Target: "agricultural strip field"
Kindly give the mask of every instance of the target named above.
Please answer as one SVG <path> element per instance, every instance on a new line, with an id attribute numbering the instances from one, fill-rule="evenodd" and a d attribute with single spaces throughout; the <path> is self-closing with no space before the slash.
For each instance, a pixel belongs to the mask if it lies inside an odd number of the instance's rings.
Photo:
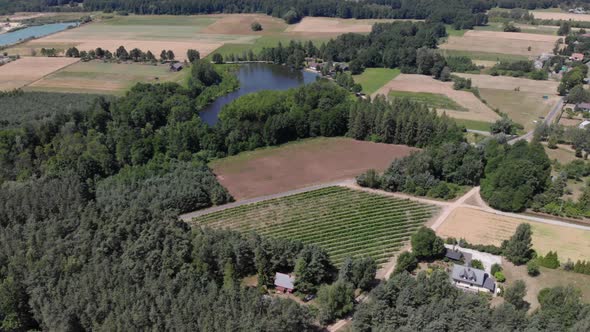
<path id="1" fill-rule="evenodd" d="M 406 156 L 417 149 L 402 145 L 395 145 L 362 141 L 341 137 L 339 138 L 321 138 L 307 139 L 282 145 L 277 147 L 264 148 L 213 161 L 210 165 L 222 185 L 227 188 L 234 198 L 238 200 L 274 194 L 314 185 L 352 178 L 369 169 L 376 169 L 381 171 L 388 167 L 394 159 Z"/>
<path id="2" fill-rule="evenodd" d="M 353 76 L 355 83 L 361 84 L 364 93 L 369 95 L 375 92 L 380 88 L 400 74 L 400 70 L 396 68 L 392 69 L 388 68 L 366 68 L 362 74 Z"/>
<path id="3" fill-rule="evenodd" d="M 562 12 L 540 11 L 532 11 L 529 13 L 533 14 L 534 18 L 539 19 L 565 20 L 566 21 L 570 20 L 575 21 L 590 21 L 590 14 L 578 14 Z"/>
<path id="4" fill-rule="evenodd" d="M 458 76 L 471 79 L 473 86 L 478 87 L 482 98 L 487 102 L 489 106 L 507 114 L 512 120 L 523 125 L 526 131 L 534 129 L 537 123 L 543 119 L 560 99 L 556 94 L 558 82 L 543 80 L 540 81 L 523 78 L 517 78 L 501 76 L 480 75 L 466 74 L 458 74 Z M 547 99 L 542 98 L 547 95 Z"/>
<path id="5" fill-rule="evenodd" d="M 526 60 L 529 58 L 527 56 L 496 53 L 483 52 L 477 51 L 463 50 L 441 49 L 440 51 L 443 56 L 465 56 L 475 61 L 491 61 L 495 62 L 506 61 L 510 62 L 513 61 Z"/>
<path id="6" fill-rule="evenodd" d="M 462 125 L 467 129 L 489 132 L 491 128 L 491 123 L 471 120 L 459 119 L 454 119 L 454 120 L 457 124 Z"/>
<path id="7" fill-rule="evenodd" d="M 10 90 L 22 87 L 36 81 L 53 72 L 79 61 L 79 59 L 50 57 L 38 58 L 24 57 L 0 67 L 0 91 Z"/>
<path id="8" fill-rule="evenodd" d="M 198 217 L 192 220 L 196 225 L 245 232 L 253 231 L 264 236 L 287 239 L 298 240 L 306 244 L 315 244 L 327 250 L 333 263 L 339 266 L 346 257 L 371 256 L 380 264 L 385 262 L 408 241 L 411 234 L 428 220 L 437 211 L 436 207 L 412 201 L 335 186 L 223 210 Z"/>
<path id="9" fill-rule="evenodd" d="M 545 52 L 552 52 L 555 43 L 559 37 L 555 36 L 539 34 L 523 33 L 496 32 L 492 31 L 479 31 L 471 30 L 466 32 L 463 36 L 449 36 L 447 42 L 441 45 L 441 49 L 447 49 L 469 51 L 475 49 L 481 52 L 520 55 L 531 57 L 539 55 Z"/>
<path id="10" fill-rule="evenodd" d="M 376 92 L 374 95 L 379 94 L 389 95 L 391 91 L 414 92 L 423 93 L 440 94 L 444 95 L 468 111 L 442 110 L 438 111 L 443 112 L 453 118 L 471 120 L 485 122 L 494 122 L 501 117 L 483 103 L 471 92 L 454 90 L 452 87 L 453 82 L 442 82 L 427 76 L 410 74 L 400 74 Z"/>
<path id="11" fill-rule="evenodd" d="M 520 223 L 529 223 L 532 228 L 533 249 L 539 254 L 544 255 L 549 251 L 557 251 L 561 261 L 565 262 L 568 258 L 574 260 L 590 260 L 590 232 L 574 228 L 547 224 L 498 215 L 470 208 L 456 208 L 449 216 L 437 231 L 438 235 L 445 237 L 465 238 L 469 243 L 481 244 L 501 245 L 502 241 L 510 238 Z"/>
<path id="12" fill-rule="evenodd" d="M 407 98 L 414 101 L 423 103 L 427 105 L 432 108 L 441 109 L 460 111 L 468 111 L 467 109 L 459 105 L 454 101 L 446 96 L 442 94 L 431 93 L 425 92 L 415 92 L 393 91 L 389 91 L 389 99 L 402 98 Z"/>
<path id="13" fill-rule="evenodd" d="M 80 62 L 49 75 L 27 87 L 26 90 L 35 91 L 94 93 L 121 94 L 133 85 L 138 82 L 154 83 L 162 81 L 175 81 L 181 83 L 185 76 L 186 72 L 170 72 L 168 65 L 154 65 L 134 63 L 125 64 L 109 63 L 98 61 Z"/>

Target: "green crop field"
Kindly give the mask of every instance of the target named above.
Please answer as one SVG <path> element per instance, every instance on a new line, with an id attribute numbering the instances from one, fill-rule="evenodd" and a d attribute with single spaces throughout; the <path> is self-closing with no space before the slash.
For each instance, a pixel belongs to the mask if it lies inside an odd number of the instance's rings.
<path id="1" fill-rule="evenodd" d="M 411 99 L 411 100 L 427 104 L 430 108 L 431 107 L 439 109 L 443 109 L 461 111 L 468 111 L 467 109 L 461 106 L 451 99 L 446 96 L 441 94 L 422 92 L 391 91 L 390 90 L 389 95 L 390 98 L 398 98 L 402 97 Z"/>
<path id="2" fill-rule="evenodd" d="M 466 129 L 469 129 L 482 131 L 489 132 L 492 124 L 487 122 L 471 120 L 463 119 L 453 119 L 457 124 L 465 126 Z"/>
<path id="3" fill-rule="evenodd" d="M 353 76 L 355 83 L 359 83 L 363 88 L 363 92 L 367 94 L 371 94 L 375 92 L 380 88 L 400 74 L 400 70 L 397 68 L 392 69 L 388 68 L 366 68 L 362 74 Z"/>
<path id="4" fill-rule="evenodd" d="M 316 244 L 326 249 L 334 264 L 340 265 L 346 257 L 372 256 L 380 264 L 385 262 L 409 240 L 411 234 L 431 217 L 436 207 L 401 199 L 335 186 L 256 203 L 236 207 L 204 215 L 193 219 L 194 223 L 203 226 L 232 229 L 242 232 L 254 231 L 264 236 L 297 240 L 307 244 Z"/>
<path id="5" fill-rule="evenodd" d="M 468 51 L 445 49 L 441 49 L 440 51 L 443 56 L 464 56 L 468 57 L 473 60 L 494 61 L 513 61 L 528 60 L 528 56 L 496 53 L 485 52 L 473 51 Z"/>

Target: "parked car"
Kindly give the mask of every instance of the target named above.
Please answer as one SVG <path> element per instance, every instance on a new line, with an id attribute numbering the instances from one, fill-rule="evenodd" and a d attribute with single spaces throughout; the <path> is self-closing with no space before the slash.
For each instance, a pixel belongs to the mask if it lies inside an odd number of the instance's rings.
<path id="1" fill-rule="evenodd" d="M 303 302 L 308 302 L 312 300 L 317 296 L 313 294 L 309 294 L 305 296 L 303 300 Z"/>

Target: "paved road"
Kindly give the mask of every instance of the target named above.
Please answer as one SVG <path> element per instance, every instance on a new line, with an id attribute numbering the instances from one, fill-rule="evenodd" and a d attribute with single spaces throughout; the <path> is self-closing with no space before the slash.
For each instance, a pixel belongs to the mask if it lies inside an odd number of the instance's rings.
<path id="1" fill-rule="evenodd" d="M 564 104 L 564 99 L 563 96 L 547 115 L 544 120 L 543 122 L 548 125 L 549 125 L 553 122 L 557 115 L 562 109 Z M 532 138 L 534 134 L 534 130 L 532 130 L 521 136 L 517 137 L 513 139 L 508 142 L 509 144 L 513 144 L 520 140 L 525 140 L 530 141 Z"/>

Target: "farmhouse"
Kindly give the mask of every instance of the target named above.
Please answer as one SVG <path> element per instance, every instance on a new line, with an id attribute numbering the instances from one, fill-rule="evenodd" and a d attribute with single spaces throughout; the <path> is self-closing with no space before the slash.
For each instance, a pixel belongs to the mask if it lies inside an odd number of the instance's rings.
<path id="1" fill-rule="evenodd" d="M 172 63 L 170 66 L 170 70 L 176 72 L 178 72 L 182 70 L 183 69 L 183 65 L 181 63 L 177 62 L 176 63 Z"/>
<path id="2" fill-rule="evenodd" d="M 570 60 L 575 61 L 582 61 L 584 58 L 584 54 L 582 53 L 574 53 L 570 56 Z"/>
<path id="3" fill-rule="evenodd" d="M 295 278 L 288 274 L 278 273 L 275 274 L 275 279 L 274 284 L 277 291 L 285 293 L 292 293 L 294 289 L 294 286 Z"/>
<path id="4" fill-rule="evenodd" d="M 485 271 L 466 266 L 455 264 L 452 271 L 451 278 L 455 286 L 461 289 L 480 292 L 489 292 L 494 293 L 496 289 L 495 279 L 487 274 Z"/>

